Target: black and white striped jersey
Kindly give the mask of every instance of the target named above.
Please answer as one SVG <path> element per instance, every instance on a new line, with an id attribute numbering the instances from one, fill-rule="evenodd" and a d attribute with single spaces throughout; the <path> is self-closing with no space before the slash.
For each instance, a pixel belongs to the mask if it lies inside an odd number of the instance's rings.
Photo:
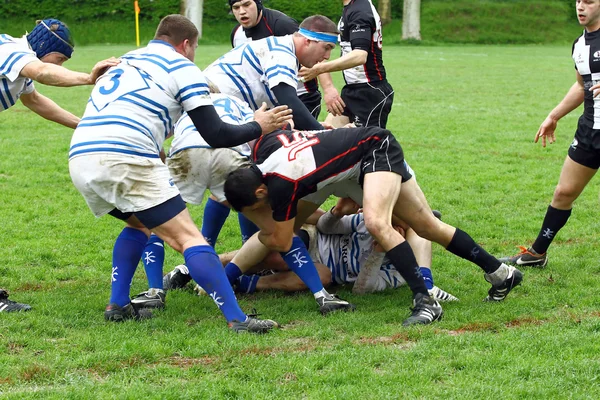
<path id="1" fill-rule="evenodd" d="M 386 79 L 386 74 L 382 58 L 382 26 L 380 17 L 376 9 L 370 0 L 352 0 L 348 5 L 344 6 L 343 13 L 338 25 L 340 36 L 341 56 L 347 54 L 354 49 L 360 49 L 368 52 L 367 60 L 365 64 L 348 69 L 343 71 L 344 77 L 346 84 L 351 84 L 382 81 Z"/>
<path id="2" fill-rule="evenodd" d="M 600 82 L 600 30 L 592 32 L 584 32 L 579 38 L 575 40 L 572 50 L 572 56 L 575 63 L 575 67 L 584 80 L 584 109 L 583 118 L 580 119 L 580 123 L 584 123 L 587 128 L 594 129 L 600 129 L 600 97 L 594 99 L 593 94 L 589 89 L 594 85 Z"/>
<path id="3" fill-rule="evenodd" d="M 277 221 L 286 221 L 296 217 L 298 200 L 328 185 L 346 179 L 348 174 L 362 159 L 364 155 L 374 144 L 384 140 L 389 132 L 377 127 L 340 129 L 320 131 L 277 131 L 261 137 L 255 144 L 253 150 L 253 160 L 262 173 L 269 192 L 269 198 L 273 212 L 273 218 Z"/>

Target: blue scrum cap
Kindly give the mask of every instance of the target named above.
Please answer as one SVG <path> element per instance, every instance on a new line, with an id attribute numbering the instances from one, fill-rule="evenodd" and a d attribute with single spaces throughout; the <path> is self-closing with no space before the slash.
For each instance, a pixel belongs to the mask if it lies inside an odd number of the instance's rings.
<path id="1" fill-rule="evenodd" d="M 55 52 L 62 54 L 68 58 L 71 58 L 74 46 L 73 40 L 69 28 L 62 22 L 56 19 L 46 19 L 37 22 L 36 27 L 27 35 L 27 39 L 31 47 L 36 54 L 38 59 L 42 58 L 46 55 Z"/>

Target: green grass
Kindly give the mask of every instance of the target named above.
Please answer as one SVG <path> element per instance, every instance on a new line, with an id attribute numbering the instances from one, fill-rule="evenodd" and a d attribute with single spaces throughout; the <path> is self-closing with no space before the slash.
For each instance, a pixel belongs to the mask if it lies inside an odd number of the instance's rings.
<path id="1" fill-rule="evenodd" d="M 338 292 L 358 305 L 355 314 L 320 317 L 310 294 L 263 293 L 239 297 L 244 311 L 255 307 L 265 316 L 282 322 L 286 328 L 265 336 L 231 334 L 211 300 L 183 292 L 169 293 L 167 309 L 152 320 L 140 323 L 105 324 L 102 313 L 108 298 L 112 246 L 123 225 L 110 217 L 95 219 L 70 181 L 67 160 L 71 131 L 41 119 L 19 105 L 0 115 L 2 158 L 0 162 L 0 249 L 0 287 L 11 289 L 13 299 L 32 304 L 34 311 L 24 314 L 0 314 L 0 394 L 3 399 L 30 398 L 324 398 L 595 398 L 599 397 L 600 344 L 600 274 L 598 204 L 598 180 L 592 182 L 576 204 L 573 215 L 551 249 L 548 270 L 526 270 L 523 284 L 502 304 L 482 303 L 488 287 L 479 269 L 435 246 L 433 266 L 437 284 L 462 299 L 459 303 L 445 306 L 445 320 L 432 326 L 406 329 L 399 324 L 408 314 L 410 291 L 403 289 L 359 297 L 342 287 Z M 579 112 L 572 113 L 559 123 L 557 143 L 544 150 L 532 138 L 548 111 L 563 97 L 575 78 L 568 46 L 517 46 L 389 47 L 385 48 L 385 64 L 396 93 L 389 126 L 399 140 L 432 207 L 441 210 L 446 221 L 465 230 L 494 255 L 513 254 L 515 245 L 528 243 L 536 236 L 572 137 Z M 83 112 L 90 88 L 58 89 L 37 85 L 39 90 L 78 115 Z M 128 51 L 126 46 L 81 47 L 67 66 L 76 70 L 89 70 L 96 60 Z M 231 215 L 216 247 L 220 253 L 240 246 L 235 217 Z M 203 67 L 227 50 L 227 46 L 200 46 L 196 62 Z M 142 268 L 133 281 L 132 294 L 146 289 Z M 181 256 L 167 248 L 166 270 L 181 262 Z M 202 207 L 192 207 L 193 216 L 200 222 Z"/>
<path id="2" fill-rule="evenodd" d="M 487 44 L 520 44 L 553 43 L 570 44 L 574 37 L 582 31 L 575 17 L 574 3 L 568 3 L 563 0 L 428 0 L 421 3 L 421 42 L 415 42 L 424 45 L 444 45 L 456 43 Z M 135 44 L 135 26 L 133 14 L 106 17 L 85 21 L 66 20 L 70 27 L 77 46 L 101 43 L 114 43 Z M 206 16 L 203 22 L 203 36 L 200 43 L 207 44 L 230 44 L 230 34 L 235 22 L 233 16 L 223 13 L 220 19 L 216 19 Z M 0 32 L 18 36 L 31 29 L 34 21 L 30 18 L 11 16 L 0 22 Z M 416 44 L 412 41 L 402 41 L 402 18 L 396 18 L 384 27 L 384 44 Z M 157 23 L 143 18 L 140 22 L 140 35 L 142 43 L 147 43 L 154 35 Z M 300 22 L 302 12 L 297 10 L 281 9 Z M 321 9 L 312 10 L 317 14 L 327 13 L 332 7 L 325 6 Z M 329 16 L 337 23 L 341 10 L 339 14 Z M 275 3 L 267 6 L 277 8 Z M 339 0 L 327 0 L 333 2 Z"/>

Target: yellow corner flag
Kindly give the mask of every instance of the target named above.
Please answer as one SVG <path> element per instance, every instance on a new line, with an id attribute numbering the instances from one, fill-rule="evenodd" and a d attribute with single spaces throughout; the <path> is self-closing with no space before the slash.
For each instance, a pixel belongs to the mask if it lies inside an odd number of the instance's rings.
<path id="1" fill-rule="evenodd" d="M 137 0 L 135 0 L 134 3 L 135 18 L 136 32 L 136 44 L 138 48 L 140 45 L 139 25 L 139 16 L 140 10 L 139 5 Z"/>

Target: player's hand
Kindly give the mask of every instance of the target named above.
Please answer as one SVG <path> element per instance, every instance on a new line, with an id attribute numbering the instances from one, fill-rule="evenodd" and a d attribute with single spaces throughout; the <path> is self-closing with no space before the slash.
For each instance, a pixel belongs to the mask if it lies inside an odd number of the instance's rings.
<path id="1" fill-rule="evenodd" d="M 121 61 L 115 57 L 111 57 L 111 58 L 98 62 L 93 68 L 90 74 L 90 80 L 89 84 L 95 84 L 96 80 L 110 68 L 114 66 L 119 64 Z"/>
<path id="2" fill-rule="evenodd" d="M 292 110 L 285 105 L 275 107 L 267 111 L 267 105 L 264 101 L 261 106 L 254 114 L 254 121 L 258 122 L 262 129 L 262 134 L 264 135 L 274 131 L 282 127 L 291 121 L 293 117 L 292 114 Z"/>
<path id="3" fill-rule="evenodd" d="M 599 94 L 600 96 L 600 83 L 594 85 L 588 90 L 591 91 L 593 93 L 593 97 L 596 98 Z"/>
<path id="4" fill-rule="evenodd" d="M 314 79 L 321 73 L 319 70 L 319 64 L 314 64 L 316 65 L 311 68 L 301 67 L 298 74 L 299 76 L 299 80 L 304 83 Z"/>
<path id="5" fill-rule="evenodd" d="M 333 215 L 340 218 L 345 215 L 349 215 L 357 213 L 361 206 L 350 198 L 339 198 L 335 206 L 332 210 Z"/>
<path id="6" fill-rule="evenodd" d="M 558 121 L 548 116 L 541 125 L 536 134 L 534 142 L 537 143 L 541 137 L 542 141 L 542 146 L 545 147 L 548 141 L 551 144 L 555 142 L 555 130 L 557 126 Z"/>
<path id="7" fill-rule="evenodd" d="M 325 91 L 324 96 L 325 104 L 326 102 L 327 112 L 335 116 L 341 116 L 345 108 L 345 104 L 339 94 L 337 90 L 333 87 Z"/>
<path id="8" fill-rule="evenodd" d="M 321 125 L 325 128 L 323 129 L 329 130 L 334 129 L 336 128 L 332 125 L 326 122 L 322 122 Z"/>

